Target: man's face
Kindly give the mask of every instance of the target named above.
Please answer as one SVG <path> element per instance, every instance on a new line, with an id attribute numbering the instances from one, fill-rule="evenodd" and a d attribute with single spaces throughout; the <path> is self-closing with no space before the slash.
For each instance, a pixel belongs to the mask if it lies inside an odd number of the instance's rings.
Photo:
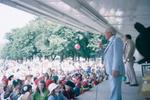
<path id="1" fill-rule="evenodd" d="M 111 36 L 111 32 L 107 31 L 106 30 L 105 35 L 105 36 L 108 41 Z"/>

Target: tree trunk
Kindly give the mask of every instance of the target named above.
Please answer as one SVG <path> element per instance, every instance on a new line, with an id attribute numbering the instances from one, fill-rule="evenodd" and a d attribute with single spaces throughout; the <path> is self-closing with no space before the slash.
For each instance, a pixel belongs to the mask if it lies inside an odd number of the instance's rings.
<path id="1" fill-rule="evenodd" d="M 60 61 L 61 63 L 64 59 L 64 55 L 61 55 L 60 57 Z"/>
<path id="2" fill-rule="evenodd" d="M 54 53 L 53 55 L 51 55 L 52 62 L 54 59 L 55 61 L 56 56 Z"/>

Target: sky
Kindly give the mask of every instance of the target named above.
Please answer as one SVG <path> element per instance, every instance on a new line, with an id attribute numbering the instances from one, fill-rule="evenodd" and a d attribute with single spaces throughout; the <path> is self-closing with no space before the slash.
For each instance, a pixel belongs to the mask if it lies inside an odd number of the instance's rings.
<path id="1" fill-rule="evenodd" d="M 24 26 L 31 20 L 35 19 L 37 17 L 29 13 L 19 10 L 15 8 L 13 8 L 11 7 L 0 3 L 0 45 L 2 45 L 6 43 L 7 42 L 5 38 L 5 33 L 9 32 L 13 29 L 18 28 L 20 28 Z"/>

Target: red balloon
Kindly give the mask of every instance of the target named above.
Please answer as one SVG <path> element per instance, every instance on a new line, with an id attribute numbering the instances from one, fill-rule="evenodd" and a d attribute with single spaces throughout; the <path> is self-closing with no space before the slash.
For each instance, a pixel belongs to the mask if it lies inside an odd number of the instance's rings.
<path id="1" fill-rule="evenodd" d="M 74 48 L 77 50 L 81 49 L 80 48 L 80 44 L 75 44 Z"/>

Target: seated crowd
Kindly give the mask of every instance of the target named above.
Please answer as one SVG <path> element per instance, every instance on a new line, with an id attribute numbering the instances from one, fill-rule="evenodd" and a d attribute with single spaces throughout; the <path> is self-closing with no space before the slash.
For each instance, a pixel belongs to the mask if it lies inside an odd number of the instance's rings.
<path id="1" fill-rule="evenodd" d="M 59 71 L 51 68 L 48 68 L 46 72 L 35 75 L 30 74 L 26 75 L 24 79 L 20 79 L 15 77 L 15 75 L 11 75 L 7 77 L 8 76 L 3 75 L 0 86 L 0 100 L 71 100 L 75 98 L 81 94 L 87 91 L 101 82 L 102 82 L 105 76 L 105 72 L 98 67 L 87 66 L 87 67 L 88 68 L 84 69 L 80 66 L 78 69 L 70 71 L 65 71 L 61 69 Z"/>

